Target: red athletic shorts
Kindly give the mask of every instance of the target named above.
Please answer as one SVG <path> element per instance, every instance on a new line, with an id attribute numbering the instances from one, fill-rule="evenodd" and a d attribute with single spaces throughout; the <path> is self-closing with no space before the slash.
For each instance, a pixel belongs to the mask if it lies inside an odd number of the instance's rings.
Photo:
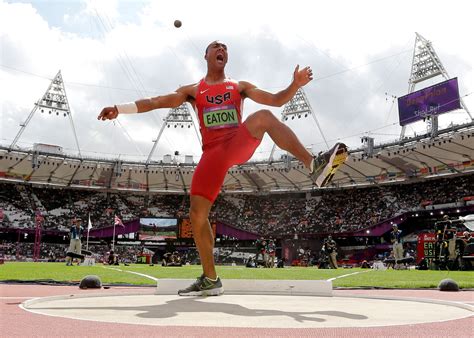
<path id="1" fill-rule="evenodd" d="M 191 187 L 191 195 L 198 195 L 203 197 L 214 203 L 218 195 L 227 173 L 228 169 L 235 165 L 244 163 L 251 158 L 261 141 L 251 135 L 244 122 L 238 128 L 235 134 L 229 138 L 217 144 L 206 147 L 203 152 L 201 159 L 193 175 Z"/>

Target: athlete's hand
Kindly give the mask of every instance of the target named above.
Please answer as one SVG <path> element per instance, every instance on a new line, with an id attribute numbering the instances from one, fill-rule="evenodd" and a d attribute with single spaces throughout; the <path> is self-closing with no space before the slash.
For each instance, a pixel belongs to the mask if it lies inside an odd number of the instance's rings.
<path id="1" fill-rule="evenodd" d="M 115 106 L 113 107 L 107 107 L 103 108 L 101 112 L 98 116 L 97 119 L 100 120 L 111 120 L 117 118 L 118 114 L 118 111 L 116 107 Z"/>
<path id="2" fill-rule="evenodd" d="M 294 72 L 294 80 L 293 78 L 294 83 L 300 87 L 304 86 L 312 80 L 313 80 L 313 76 L 312 69 L 308 66 L 300 70 L 298 65 L 297 65 Z"/>

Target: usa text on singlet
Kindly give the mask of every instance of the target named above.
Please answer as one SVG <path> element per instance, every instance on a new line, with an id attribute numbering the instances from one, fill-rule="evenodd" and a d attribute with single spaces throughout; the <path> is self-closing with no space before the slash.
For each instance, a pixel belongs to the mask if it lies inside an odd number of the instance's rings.
<path id="1" fill-rule="evenodd" d="M 200 125 L 200 129 L 203 142 L 203 149 L 215 143 L 228 139 L 236 132 L 236 128 L 241 124 L 241 110 L 243 105 L 243 101 L 238 88 L 238 82 L 228 79 L 221 83 L 217 84 L 209 85 L 202 79 L 199 83 L 196 98 L 196 107 L 198 114 Z"/>

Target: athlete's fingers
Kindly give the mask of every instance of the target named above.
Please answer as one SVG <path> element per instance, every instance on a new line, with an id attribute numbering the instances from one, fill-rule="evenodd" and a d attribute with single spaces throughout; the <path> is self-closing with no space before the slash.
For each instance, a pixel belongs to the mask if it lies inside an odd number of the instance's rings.
<path id="1" fill-rule="evenodd" d="M 313 72 L 311 68 L 311 67 L 308 66 L 307 69 L 307 77 L 309 80 L 313 80 Z"/>
<path id="2" fill-rule="evenodd" d="M 98 118 L 100 120 L 106 120 L 108 117 L 108 112 L 107 110 L 103 110 L 100 114 Z"/>
<path id="3" fill-rule="evenodd" d="M 310 66 L 308 66 L 304 68 L 299 72 L 304 76 L 305 74 L 306 76 L 311 75 L 312 75 L 312 70 Z"/>
<path id="4" fill-rule="evenodd" d="M 98 120 L 102 120 L 113 119 L 117 117 L 117 115 L 118 115 L 115 107 L 104 107 L 101 112 L 97 118 Z"/>
<path id="5" fill-rule="evenodd" d="M 295 67 L 294 74 L 294 75 L 298 74 L 299 70 L 299 64 Z"/>
<path id="6" fill-rule="evenodd" d="M 98 116 L 97 119 L 100 120 L 105 120 L 107 115 L 108 115 L 108 110 L 106 106 L 105 108 L 103 108 L 101 112 Z"/>

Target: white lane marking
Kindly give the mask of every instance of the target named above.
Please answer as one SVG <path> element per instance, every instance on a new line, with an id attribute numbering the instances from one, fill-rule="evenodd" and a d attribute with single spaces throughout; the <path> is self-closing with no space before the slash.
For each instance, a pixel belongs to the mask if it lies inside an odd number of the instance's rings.
<path id="1" fill-rule="evenodd" d="M 361 271 L 348 274 L 343 275 L 328 279 L 327 281 L 332 281 L 336 279 L 347 277 L 349 276 L 358 274 L 363 273 L 369 272 L 372 270 L 369 270 L 365 271 Z"/>
<path id="2" fill-rule="evenodd" d="M 152 276 L 136 272 L 132 271 L 122 270 L 117 268 L 103 267 L 103 268 L 117 271 L 129 273 L 137 275 L 154 280 L 155 282 L 159 282 L 157 281 L 160 280 Z"/>
<path id="3" fill-rule="evenodd" d="M 129 273 L 141 276 L 147 278 L 151 279 L 157 282 L 160 280 L 152 276 L 136 272 L 132 271 L 124 270 L 116 268 L 107 267 L 103 267 L 103 268 L 117 271 Z M 370 272 L 372 270 L 368 270 L 366 271 L 361 271 L 343 275 L 328 279 L 327 281 L 333 281 L 333 280 L 346 277 L 362 273 Z"/>

